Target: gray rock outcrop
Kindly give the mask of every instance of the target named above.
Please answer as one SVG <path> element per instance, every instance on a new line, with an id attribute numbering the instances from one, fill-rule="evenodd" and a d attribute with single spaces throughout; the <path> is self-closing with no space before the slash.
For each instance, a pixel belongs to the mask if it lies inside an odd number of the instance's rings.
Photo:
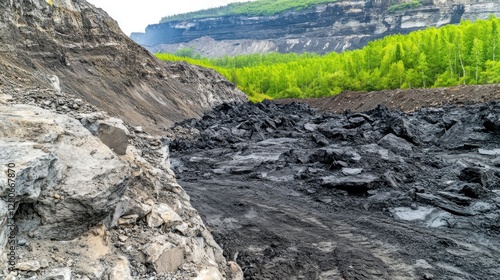
<path id="1" fill-rule="evenodd" d="M 0 106 L 1 116 L 0 125 L 2 129 L 2 150 L 7 151 L 1 155 L 2 163 L 14 162 L 16 166 L 16 204 L 32 205 L 40 217 L 40 225 L 31 234 L 38 235 L 57 240 L 71 240 L 106 217 L 115 206 L 125 191 L 130 172 L 125 164 L 96 138 L 75 119 L 51 113 L 36 107 L 24 105 Z"/>
<path id="2" fill-rule="evenodd" d="M 191 205 L 187 194 L 176 182 L 168 162 L 168 148 L 163 147 L 161 139 L 143 132 L 130 132 L 126 124 L 101 112 L 80 115 L 76 118 L 51 112 L 35 106 L 5 103 L 0 105 L 0 159 L 2 171 L 0 175 L 0 278 L 8 277 L 8 255 L 12 240 L 18 244 L 13 266 L 17 272 L 17 279 L 26 279 L 36 275 L 42 275 L 42 279 L 132 279 L 149 279 L 153 275 L 165 279 L 225 279 L 242 279 L 233 277 L 237 268 L 234 263 L 227 264 L 220 248 L 215 242 L 196 211 Z M 102 125 L 119 129 L 126 135 L 129 142 L 123 154 L 99 139 L 99 130 Z M 8 168 L 14 171 L 14 185 L 10 185 Z M 11 229 L 8 225 L 13 220 L 18 230 Z M 10 202 L 11 187 L 14 187 L 14 199 Z"/>
<path id="3" fill-rule="evenodd" d="M 338 0 L 331 3 L 318 5 L 299 11 L 286 11 L 278 15 L 266 16 L 226 16 L 185 20 L 179 20 L 149 25 L 144 33 L 132 33 L 131 38 L 154 52 L 174 52 L 182 48 L 190 47 L 203 56 L 216 57 L 252 53 L 275 52 L 285 53 L 292 52 L 314 52 L 318 53 L 337 52 L 361 48 L 371 41 L 393 34 L 400 33 L 404 34 L 431 26 L 437 27 L 448 24 L 456 24 L 463 20 L 486 19 L 492 14 L 500 17 L 500 2 L 491 0 L 420 0 L 421 6 L 391 13 L 388 8 L 392 5 L 411 1 L 405 0 L 394 1 L 366 0 Z"/>

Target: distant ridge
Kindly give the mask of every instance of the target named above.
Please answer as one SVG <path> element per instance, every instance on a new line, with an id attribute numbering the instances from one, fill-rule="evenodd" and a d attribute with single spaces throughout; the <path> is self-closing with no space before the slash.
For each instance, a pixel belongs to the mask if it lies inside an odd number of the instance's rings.
<path id="1" fill-rule="evenodd" d="M 336 0 L 259 0 L 255 1 L 232 3 L 221 7 L 208 9 L 165 17 L 159 22 L 161 23 L 179 20 L 183 20 L 207 18 L 213 17 L 237 15 L 252 16 L 266 16 L 275 15 L 288 10 L 294 10 L 296 11 L 305 9 L 315 5 L 336 2 Z"/>
<path id="2" fill-rule="evenodd" d="M 162 23 L 149 25 L 144 33 L 132 33 L 131 38 L 152 52 L 162 52 L 173 53 L 184 48 L 192 48 L 194 52 L 206 57 L 221 57 L 227 55 L 231 56 L 243 54 L 276 52 L 283 53 L 294 53 L 312 52 L 322 54 L 332 52 L 339 52 L 361 48 L 371 41 L 390 35 L 399 33 L 403 34 L 433 26 L 438 27 L 448 24 L 457 24 L 464 20 L 486 19 L 492 14 L 500 17 L 500 2 L 491 0 L 403 0 L 391 1 L 369 0 L 351 0 L 294 2 L 289 0 L 274 2 L 279 4 L 271 5 L 269 0 L 263 0 L 256 2 L 234 4 L 216 9 L 164 18 Z M 267 7 L 254 5 L 269 3 Z"/>

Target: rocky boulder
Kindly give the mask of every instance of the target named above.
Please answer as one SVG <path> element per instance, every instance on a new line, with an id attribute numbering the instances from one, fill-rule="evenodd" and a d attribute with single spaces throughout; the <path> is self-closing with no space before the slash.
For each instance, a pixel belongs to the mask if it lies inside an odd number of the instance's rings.
<path id="1" fill-rule="evenodd" d="M 99 143 L 78 121 L 61 115 L 57 115 L 35 107 L 22 105 L 0 107 L 1 115 L 2 150 L 8 151 L 2 154 L 2 162 L 15 164 L 15 194 L 17 205 L 23 204 L 27 207 L 33 207 L 39 218 L 39 224 L 31 234 L 59 240 L 70 240 L 105 218 L 114 208 L 125 191 L 130 172 L 127 165 L 122 161 L 108 148 Z"/>

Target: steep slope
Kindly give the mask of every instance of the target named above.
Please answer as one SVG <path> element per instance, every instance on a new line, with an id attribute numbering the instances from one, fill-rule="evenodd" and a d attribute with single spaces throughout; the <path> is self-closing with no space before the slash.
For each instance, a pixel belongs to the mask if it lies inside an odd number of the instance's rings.
<path id="1" fill-rule="evenodd" d="M 116 23 L 107 14 L 84 1 L 58 0 L 50 1 L 35 0 L 31 1 L 1 1 L 0 6 L 0 82 L 3 90 L 10 90 L 28 85 L 46 87 L 53 84 L 57 90 L 58 79 L 63 93 L 72 93 L 96 106 L 124 119 L 133 125 L 142 125 L 146 130 L 155 131 L 182 119 L 201 116 L 202 112 L 222 102 L 243 101 L 247 98 L 231 84 L 212 71 L 185 65 L 166 65 L 153 57 L 144 49 L 137 45 L 123 34 Z"/>
<path id="2" fill-rule="evenodd" d="M 180 48 L 191 47 L 204 56 L 218 56 L 275 51 L 283 53 L 292 52 L 313 52 L 322 53 L 334 51 L 338 52 L 362 47 L 370 41 L 395 33 L 406 33 L 429 26 L 440 26 L 469 19 L 486 18 L 492 14 L 500 16 L 500 3 L 492 0 L 421 0 L 419 7 L 409 7 L 398 10 L 393 1 L 367 0 L 340 0 L 297 11 L 293 10 L 270 16 L 254 16 L 232 15 L 186 20 L 176 20 L 148 26 L 145 33 L 136 33 L 131 36 L 134 40 L 155 52 L 174 52 Z M 398 5 L 413 1 L 400 0 Z"/>
<path id="3" fill-rule="evenodd" d="M 182 64 L 163 64 L 122 34 L 116 23 L 104 12 L 81 0 L 22 0 L 24 1 L 0 1 L 0 279 L 12 280 L 37 279 L 92 279 L 126 280 L 137 279 L 241 279 L 241 270 L 236 263 L 226 262 L 219 247 L 197 212 L 191 205 L 189 196 L 176 181 L 169 164 L 168 139 L 154 135 L 175 121 L 201 115 L 219 102 L 242 102 L 247 98 L 231 84 L 212 71 Z"/>

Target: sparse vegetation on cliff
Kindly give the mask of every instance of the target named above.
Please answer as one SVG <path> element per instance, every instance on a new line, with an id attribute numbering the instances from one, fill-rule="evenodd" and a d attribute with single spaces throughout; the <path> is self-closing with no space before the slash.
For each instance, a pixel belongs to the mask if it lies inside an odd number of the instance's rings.
<path id="1" fill-rule="evenodd" d="M 387 11 L 393 13 L 391 12 L 395 12 L 404 11 L 410 9 L 414 9 L 422 6 L 422 5 L 419 0 L 415 0 L 411 2 L 407 2 L 398 4 L 394 4 L 389 7 L 388 7 Z"/>
<path id="2" fill-rule="evenodd" d="M 277 14 L 287 10 L 301 10 L 314 5 L 333 2 L 337 0 L 257 0 L 257 1 L 238 3 L 232 3 L 221 7 L 208 9 L 182 14 L 164 17 L 160 22 L 162 23 L 177 20 L 183 20 L 201 18 L 215 17 L 233 15 L 258 16 L 267 16 Z"/>
<path id="3" fill-rule="evenodd" d="M 465 20 L 459 25 L 450 25 L 439 28 L 430 28 L 405 35 L 393 35 L 370 43 L 362 49 L 341 53 L 331 53 L 323 56 L 307 53 L 299 55 L 294 53 L 284 54 L 257 54 L 215 59 L 187 59 L 164 54 L 156 55 L 162 60 L 185 60 L 191 63 L 215 69 L 252 97 L 262 94 L 275 98 L 283 98 L 292 97 L 296 98 L 317 97 L 334 95 L 346 90 L 357 91 L 368 91 L 403 88 L 422 88 L 448 86 L 464 84 L 484 84 L 500 82 L 500 73 L 499 30 L 500 20 L 492 16 L 489 20 L 478 20 L 475 24 Z"/>

